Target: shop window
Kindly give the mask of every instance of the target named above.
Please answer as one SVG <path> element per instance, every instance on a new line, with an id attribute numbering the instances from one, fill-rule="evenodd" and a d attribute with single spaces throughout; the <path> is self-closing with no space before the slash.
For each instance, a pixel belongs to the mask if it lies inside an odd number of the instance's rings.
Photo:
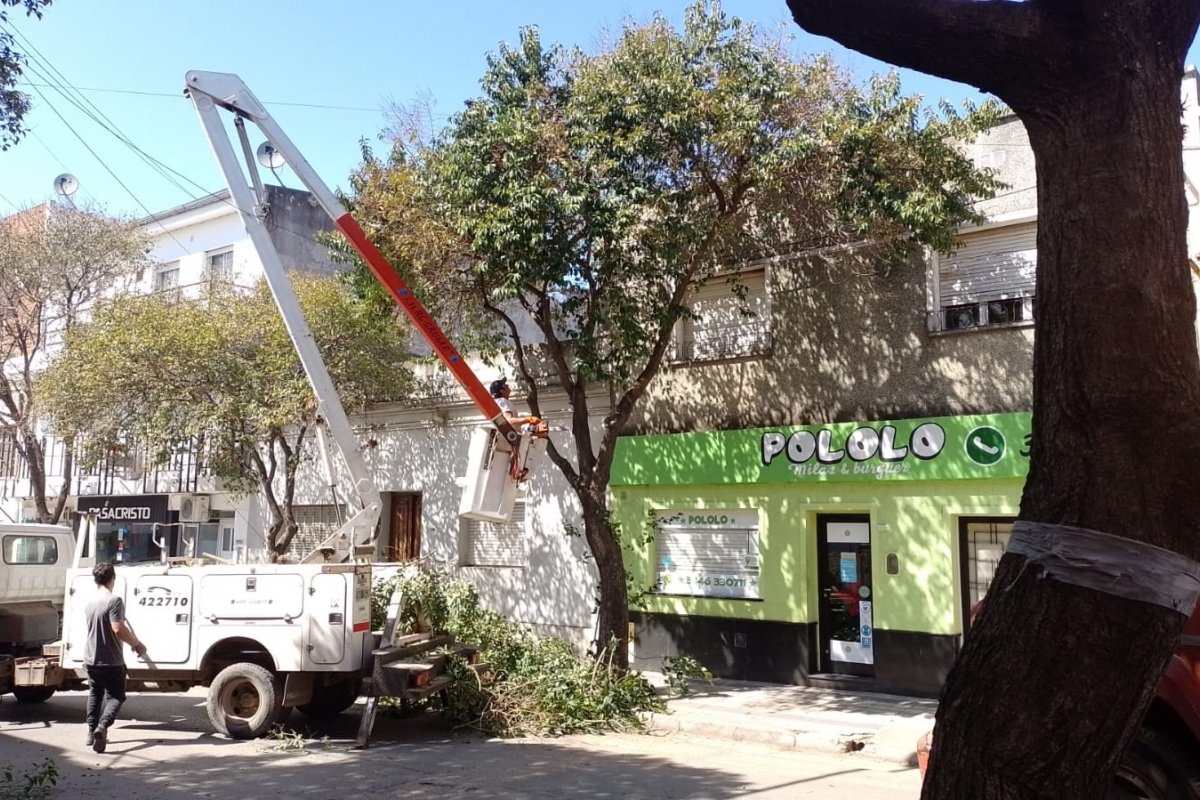
<path id="1" fill-rule="evenodd" d="M 969 626 L 969 610 L 986 595 L 1002 556 L 1006 552 L 1014 520 L 1010 518 L 962 519 L 960 523 L 960 550 L 962 562 L 962 576 L 963 618 Z"/>
<path id="2" fill-rule="evenodd" d="M 758 511 L 754 509 L 718 510 L 708 510 L 656 511 L 655 538 L 657 564 L 656 571 L 656 590 L 661 594 L 755 599 L 759 598 L 759 571 L 760 565 Z"/>
<path id="3" fill-rule="evenodd" d="M 508 522 L 502 523 L 485 522 L 459 518 L 460 566 L 491 567 L 523 567 L 527 565 L 525 522 L 525 504 L 523 500 L 516 500 Z"/>
<path id="4" fill-rule="evenodd" d="M 934 256 L 930 284 L 932 296 L 929 330 L 933 332 L 961 331 L 1033 322 L 1035 308 L 1034 295 L 1036 267 L 1036 221 L 994 227 L 961 235 L 953 253 Z"/>
<path id="5" fill-rule="evenodd" d="M 771 345 L 770 306 L 764 269 L 742 271 L 731 277 L 714 277 L 698 288 L 685 300 L 694 318 L 682 320 L 677 328 L 675 361 L 682 362 L 710 361 L 768 354 Z"/>
<path id="6" fill-rule="evenodd" d="M 5 564 L 23 565 L 46 564 L 55 564 L 58 558 L 57 544 L 54 537 L 25 535 L 12 535 L 3 537 L 3 555 Z"/>

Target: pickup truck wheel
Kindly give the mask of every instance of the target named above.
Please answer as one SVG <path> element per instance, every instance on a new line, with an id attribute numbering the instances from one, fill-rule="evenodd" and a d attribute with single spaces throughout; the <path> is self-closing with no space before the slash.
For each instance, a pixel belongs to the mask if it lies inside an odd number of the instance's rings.
<path id="1" fill-rule="evenodd" d="M 297 706 L 297 709 L 307 717 L 318 719 L 333 717 L 351 707 L 357 699 L 361 690 L 362 681 L 360 676 L 347 676 L 333 684 L 326 686 L 315 686 L 310 702 Z"/>
<path id="2" fill-rule="evenodd" d="M 17 702 L 23 704 L 37 704 L 42 703 L 50 699 L 54 694 L 56 690 L 54 687 L 30 686 L 17 686 L 12 689 L 13 694 Z"/>
<path id="3" fill-rule="evenodd" d="M 225 668 L 212 680 L 207 699 L 207 712 L 211 723 L 216 730 L 235 739 L 248 739 L 263 736 L 279 718 L 282 710 L 282 693 L 271 672 L 259 665 L 251 663 L 236 663 Z"/>
<path id="4" fill-rule="evenodd" d="M 1143 727 L 1130 744 L 1117 770 L 1114 787 L 1108 800 L 1200 800 L 1200 760 L 1187 748 L 1165 734 L 1153 729 Z"/>

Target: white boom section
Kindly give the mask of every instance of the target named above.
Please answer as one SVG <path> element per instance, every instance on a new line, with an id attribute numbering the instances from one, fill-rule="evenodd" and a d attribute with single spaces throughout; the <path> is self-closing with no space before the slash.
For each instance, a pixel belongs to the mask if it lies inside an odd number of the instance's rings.
<path id="1" fill-rule="evenodd" d="M 271 291 L 318 402 L 321 415 L 329 429 L 350 474 L 357 503 L 357 510 L 306 560 L 344 561 L 355 555 L 372 555 L 381 506 L 380 494 L 286 274 L 262 218 L 266 210 L 261 198 L 261 185 L 252 157 L 247 166 L 255 187 L 250 188 L 218 109 L 222 107 L 256 123 L 310 189 L 325 210 L 335 217 L 340 205 L 245 85 L 235 77 L 217 73 L 191 72 L 187 73 L 187 93 L 196 110 L 225 179 L 234 204 L 258 254 Z M 243 150 L 248 150 L 242 128 Z"/>

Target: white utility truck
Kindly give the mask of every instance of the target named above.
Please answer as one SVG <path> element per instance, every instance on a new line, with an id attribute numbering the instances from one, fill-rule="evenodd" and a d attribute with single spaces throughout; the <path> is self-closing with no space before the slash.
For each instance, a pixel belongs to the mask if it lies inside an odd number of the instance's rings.
<path id="1" fill-rule="evenodd" d="M 245 123 L 253 122 L 266 137 L 267 166 L 280 155 L 330 216 L 491 424 L 473 435 L 460 515 L 499 522 L 508 518 L 520 481 L 544 450 L 545 441 L 516 430 L 440 328 L 237 75 L 189 71 L 185 87 L 207 135 L 235 205 L 262 262 L 264 273 L 319 405 L 319 413 L 341 455 L 352 484 L 348 492 L 337 493 L 332 466 L 325 460 L 331 489 L 346 505 L 345 522 L 312 553 L 297 564 L 228 564 L 202 559 L 162 557 L 159 562 L 119 565 L 114 593 L 124 598 L 128 622 L 148 646 L 147 661 L 128 661 L 131 688 L 185 689 L 198 685 L 209 686 L 207 709 L 213 728 L 237 738 L 262 736 L 291 707 L 313 715 L 338 713 L 353 704 L 364 686 L 369 697 L 358 736 L 359 747 L 367 745 L 378 697 L 420 698 L 448 687 L 444 664 L 453 653 L 474 661 L 475 648 L 429 632 L 401 636 L 394 624 L 400 598 L 392 598 L 388 628 L 376 635 L 370 628 L 373 558 L 381 498 L 264 223 L 270 213 Z M 62 640 L 45 647 L 41 656 L 12 659 L 8 685 L 0 671 L 0 689 L 35 700 L 84 675 L 84 607 L 97 590 L 90 572 L 97 552 L 95 516 L 86 514 L 65 579 Z M 235 149 L 220 112 L 230 112 L 240 147 Z"/>

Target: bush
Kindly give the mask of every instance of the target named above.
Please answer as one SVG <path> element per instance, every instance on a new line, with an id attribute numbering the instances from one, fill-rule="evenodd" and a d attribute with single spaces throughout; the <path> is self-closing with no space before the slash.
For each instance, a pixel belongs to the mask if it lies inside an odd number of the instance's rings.
<path id="1" fill-rule="evenodd" d="M 680 697 L 685 696 L 690 692 L 690 685 L 693 680 L 701 680 L 712 684 L 712 673 L 692 656 L 666 656 L 663 660 L 663 673 L 666 677 L 672 694 Z"/>
<path id="2" fill-rule="evenodd" d="M 615 642 L 596 659 L 578 657 L 567 643 L 557 638 L 536 638 L 528 630 L 481 606 L 477 590 L 470 584 L 433 571 L 410 572 L 378 584 L 373 595 L 373 628 L 382 629 L 391 592 L 398 586 L 404 599 L 399 619 L 402 633 L 424 630 L 453 634 L 458 641 L 476 644 L 490 676 L 485 682 L 461 659 L 451 663 L 447 671 L 454 681 L 443 702 L 442 712 L 455 724 L 475 727 L 490 734 L 505 736 L 561 734 L 641 729 L 641 712 L 662 710 L 662 704 L 645 678 L 625 668 L 623 643 Z"/>

